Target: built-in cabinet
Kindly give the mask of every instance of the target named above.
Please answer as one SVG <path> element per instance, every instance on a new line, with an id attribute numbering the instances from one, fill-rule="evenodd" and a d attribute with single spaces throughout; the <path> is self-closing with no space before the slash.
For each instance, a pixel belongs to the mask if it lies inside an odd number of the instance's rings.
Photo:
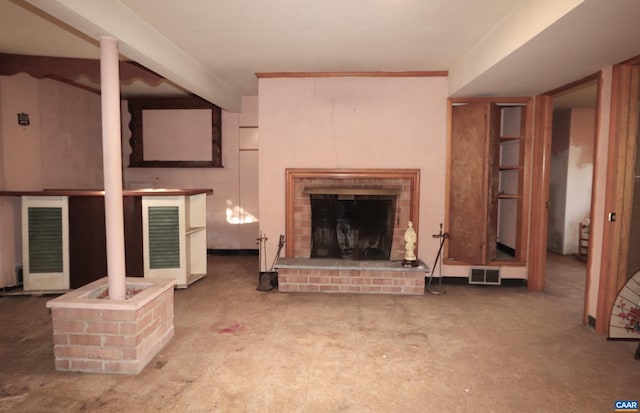
<path id="1" fill-rule="evenodd" d="M 527 120 L 529 113 L 529 99 L 501 99 L 450 99 L 449 118 L 448 188 L 446 226 L 450 236 L 446 254 L 447 262 L 478 265 L 513 264 L 523 264 L 525 260 L 526 226 L 525 206 L 528 198 L 525 184 L 526 174 L 527 149 L 530 141 Z"/>
<path id="2" fill-rule="evenodd" d="M 20 196 L 22 201 L 23 286 L 25 291 L 62 291 L 80 287 L 107 275 L 106 237 L 105 222 L 104 195 L 102 191 L 66 190 L 26 191 L 1 191 L 0 196 Z M 130 277 L 175 278 L 177 288 L 184 288 L 207 274 L 206 198 L 213 190 L 135 190 L 123 192 L 126 275 Z"/>
<path id="3" fill-rule="evenodd" d="M 176 280 L 176 287 L 185 288 L 190 284 L 205 276 L 207 272 L 206 245 L 206 194 L 187 195 L 142 197 L 143 220 L 144 276 L 150 278 L 168 278 Z"/>

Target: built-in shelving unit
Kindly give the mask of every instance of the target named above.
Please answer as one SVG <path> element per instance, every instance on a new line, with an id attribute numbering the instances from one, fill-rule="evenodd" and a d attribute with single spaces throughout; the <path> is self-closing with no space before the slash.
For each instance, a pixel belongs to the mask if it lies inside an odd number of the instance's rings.
<path id="1" fill-rule="evenodd" d="M 528 189 L 525 183 L 529 178 L 527 170 L 530 136 L 527 120 L 531 118 L 531 101 L 527 98 L 451 98 L 449 107 L 448 184 L 445 224 L 450 236 L 445 252 L 446 263 L 464 265 L 523 266 L 526 261 L 527 212 L 525 207 L 528 203 Z"/>
<path id="2" fill-rule="evenodd" d="M 517 247 L 517 224 L 522 206 L 523 172 L 524 144 L 524 105 L 517 105 L 507 104 L 499 107 L 500 129 L 498 137 L 499 147 L 499 163 L 498 168 L 499 190 L 498 194 L 497 247 L 501 254 L 502 259 L 514 255 Z"/>

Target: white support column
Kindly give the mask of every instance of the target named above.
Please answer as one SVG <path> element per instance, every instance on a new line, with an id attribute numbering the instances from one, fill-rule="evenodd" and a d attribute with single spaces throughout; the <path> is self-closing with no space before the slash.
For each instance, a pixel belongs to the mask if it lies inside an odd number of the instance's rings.
<path id="1" fill-rule="evenodd" d="M 109 299 L 126 299 L 126 280 L 124 224 L 123 203 L 121 143 L 120 100 L 119 57 L 117 40 L 111 37 L 100 37 L 101 59 L 100 58 L 101 79 L 102 132 L 104 184 L 105 194 L 105 213 Z"/>

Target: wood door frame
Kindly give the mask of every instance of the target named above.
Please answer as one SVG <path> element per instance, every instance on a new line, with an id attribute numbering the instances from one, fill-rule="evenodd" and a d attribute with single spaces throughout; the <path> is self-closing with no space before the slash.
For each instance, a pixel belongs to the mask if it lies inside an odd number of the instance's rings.
<path id="1" fill-rule="evenodd" d="M 550 171 L 550 164 L 553 108 L 553 97 L 549 95 L 538 95 L 534 100 L 535 120 L 533 146 L 533 158 L 532 179 L 530 233 L 528 260 L 528 279 L 527 286 L 529 291 L 539 292 L 544 291 L 545 283 L 548 219 L 548 206 Z"/>
<path id="2" fill-rule="evenodd" d="M 590 283 L 593 271 L 599 271 L 595 331 L 606 336 L 613 305 L 618 292 L 626 280 L 629 233 L 629 225 L 633 195 L 631 188 L 635 162 L 640 106 L 640 55 L 613 66 L 612 74 L 610 119 L 608 136 L 599 136 L 600 110 L 603 82 L 601 73 L 598 88 L 598 108 L 596 112 L 596 149 L 599 139 L 607 139 L 609 150 L 606 162 L 607 173 L 605 189 L 604 224 L 600 268 L 593 268 L 591 262 L 593 243 L 589 244 L 587 268 L 587 281 L 585 291 L 585 304 L 583 322 L 587 325 L 588 317 L 587 298 L 591 288 L 597 287 Z M 547 215 L 546 204 L 548 200 L 549 164 L 548 153 L 551 141 L 550 119 L 553 109 L 553 95 L 576 85 L 579 81 L 536 97 L 535 139 L 534 144 L 534 171 L 532 197 L 531 225 L 532 229 L 529 254 L 529 291 L 543 291 L 546 265 L 546 251 Z M 595 150 L 594 183 L 598 165 L 604 163 Z M 610 211 L 617 214 L 616 222 L 612 222 L 607 218 Z M 592 193 L 592 222 L 596 194 Z"/>
<path id="3" fill-rule="evenodd" d="M 599 72 L 539 95 L 535 99 L 535 125 L 534 129 L 533 170 L 531 202 L 531 229 L 529 247 L 528 290 L 540 292 L 545 290 L 547 244 L 549 192 L 553 113 L 553 102 L 554 96 L 580 85 L 598 79 L 598 96 L 596 104 L 596 121 L 594 127 L 594 168 L 591 182 L 595 182 L 597 166 L 600 162 L 597 151 L 599 127 L 600 100 L 602 80 L 600 71 Z M 583 321 L 586 325 L 588 316 L 587 299 L 590 287 L 591 273 L 592 242 L 588 248 L 588 256 Z M 594 191 L 592 191 L 590 214 L 591 223 L 593 221 L 593 206 L 595 202 Z"/>
<path id="4" fill-rule="evenodd" d="M 633 200 L 633 169 L 635 169 L 635 161 L 638 131 L 638 100 L 640 96 L 640 55 L 613 66 L 612 75 L 611 109 L 610 116 L 608 166 L 605 199 L 605 224 L 603 232 L 603 244 L 595 328 L 597 333 L 604 335 L 608 334 L 608 325 L 616 295 L 626 280 L 629 235 L 630 235 L 628 223 L 631 218 L 631 204 Z M 616 221 L 609 220 L 609 213 L 616 213 Z"/>

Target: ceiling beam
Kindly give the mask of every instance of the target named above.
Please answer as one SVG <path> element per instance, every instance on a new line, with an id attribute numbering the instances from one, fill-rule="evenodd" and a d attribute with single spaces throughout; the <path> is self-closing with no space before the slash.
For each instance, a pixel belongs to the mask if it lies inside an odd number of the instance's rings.
<path id="1" fill-rule="evenodd" d="M 120 2 L 113 0 L 26 0 L 31 4 L 94 39 L 98 39 L 102 36 L 111 36 L 118 40 L 120 53 L 162 76 L 183 88 L 230 112 L 241 112 L 241 95 L 195 60 L 160 32 Z"/>
<path id="2" fill-rule="evenodd" d="M 524 0 L 518 4 L 504 17 L 474 46 L 449 70 L 449 94 L 455 96 L 461 93 L 468 93 L 470 84 L 478 80 L 495 68 L 510 55 L 521 48 L 568 13 L 586 0 Z M 514 73 L 512 78 L 516 80 L 519 74 Z M 511 81 L 503 77 L 502 81 Z"/>

